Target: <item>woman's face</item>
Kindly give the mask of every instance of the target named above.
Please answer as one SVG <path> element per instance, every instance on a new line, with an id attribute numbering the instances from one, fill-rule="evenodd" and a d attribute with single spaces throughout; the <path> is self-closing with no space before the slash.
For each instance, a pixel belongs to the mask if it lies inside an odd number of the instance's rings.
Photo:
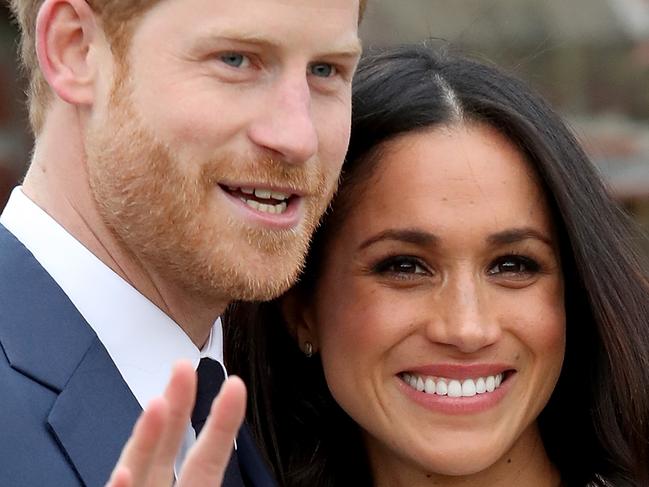
<path id="1" fill-rule="evenodd" d="M 502 475 L 505 470 L 521 469 L 538 452 L 545 458 L 535 421 L 553 391 L 561 369 L 565 343 L 565 321 L 562 272 L 550 212 L 542 192 L 522 154 L 506 138 L 485 125 L 450 126 L 404 136 L 387 144 L 374 175 L 354 196 L 350 212 L 329 240 L 314 298 L 305 311 L 302 331 L 319 349 L 329 387 L 337 402 L 363 429 L 373 471 L 379 478 L 409 471 L 414 475 Z"/>

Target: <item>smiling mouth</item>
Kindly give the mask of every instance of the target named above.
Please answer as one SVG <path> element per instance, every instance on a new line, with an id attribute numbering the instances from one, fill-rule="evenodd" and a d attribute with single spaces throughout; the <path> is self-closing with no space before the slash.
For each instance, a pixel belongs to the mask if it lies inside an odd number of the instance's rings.
<path id="1" fill-rule="evenodd" d="M 496 374 L 482 377 L 459 379 L 453 379 L 442 377 L 438 377 L 426 376 L 410 372 L 405 372 L 398 374 L 399 378 L 412 389 L 431 395 L 446 396 L 454 398 L 463 397 L 472 397 L 481 394 L 488 394 L 493 392 L 499 388 L 503 382 L 509 378 L 515 371 L 511 370 Z"/>
<path id="2" fill-rule="evenodd" d="M 251 187 L 236 187 L 219 185 L 222 189 L 233 197 L 239 199 L 248 206 L 257 211 L 264 213 L 280 215 L 286 212 L 291 202 L 297 199 L 298 195 L 268 189 Z"/>

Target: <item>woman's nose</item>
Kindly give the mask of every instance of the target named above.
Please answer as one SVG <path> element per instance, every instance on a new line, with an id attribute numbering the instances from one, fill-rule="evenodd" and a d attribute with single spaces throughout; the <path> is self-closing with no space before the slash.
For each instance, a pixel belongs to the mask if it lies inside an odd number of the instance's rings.
<path id="1" fill-rule="evenodd" d="M 495 343 L 501 335 L 501 329 L 493 313 L 494 302 L 490 302 L 484 289 L 485 284 L 480 282 L 479 277 L 472 276 L 449 281 L 435 299 L 435 309 L 434 318 L 429 321 L 426 331 L 428 339 L 437 343 L 451 346 L 464 353 L 474 353 Z"/>

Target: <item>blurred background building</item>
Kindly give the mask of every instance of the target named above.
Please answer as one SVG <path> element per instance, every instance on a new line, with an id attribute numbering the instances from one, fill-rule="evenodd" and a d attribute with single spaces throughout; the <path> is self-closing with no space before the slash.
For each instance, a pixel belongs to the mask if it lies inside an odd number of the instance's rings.
<path id="1" fill-rule="evenodd" d="M 644 228 L 645 233 L 649 236 L 649 0 L 371 0 L 363 28 L 363 37 L 366 47 L 431 39 L 438 43 L 447 42 L 473 56 L 498 63 L 529 82 L 558 108 L 586 147 L 614 195 Z M 649 239 L 644 245 L 649 253 Z"/>
<path id="2" fill-rule="evenodd" d="M 499 63 L 528 81 L 551 101 L 567 119 L 587 148 L 615 196 L 640 223 L 649 236 L 649 0 L 370 0 L 362 31 L 365 46 L 372 46 L 435 39 L 439 42 L 448 42 L 472 55 Z M 4 3 L 0 7 L 0 208 L 4 203 L 8 191 L 23 174 L 31 142 L 28 132 L 22 94 L 23 86 L 15 66 L 15 31 Z"/>
<path id="3" fill-rule="evenodd" d="M 22 176 L 32 141 L 29 135 L 23 96 L 23 83 L 18 74 L 16 66 L 16 31 L 10 19 L 8 10 L 4 2 L 0 2 L 0 208 L 4 206 L 8 193 L 18 178 Z"/>

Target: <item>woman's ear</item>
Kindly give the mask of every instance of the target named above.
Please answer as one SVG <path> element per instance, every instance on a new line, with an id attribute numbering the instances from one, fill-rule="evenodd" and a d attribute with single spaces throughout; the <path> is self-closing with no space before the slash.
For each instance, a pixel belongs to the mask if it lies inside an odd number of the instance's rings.
<path id="1" fill-rule="evenodd" d="M 94 89 L 97 67 L 92 55 L 92 47 L 101 36 L 94 13 L 86 0 L 45 0 L 39 11 L 36 24 L 36 49 L 41 72 L 55 94 L 68 103 L 75 105 L 91 104 L 94 97 Z"/>
<path id="2" fill-rule="evenodd" d="M 285 323 L 287 324 L 289 333 L 294 337 L 300 349 L 305 355 L 310 356 L 318 350 L 317 332 L 313 318 L 313 314 L 310 306 L 308 300 L 304 299 L 303 294 L 295 289 L 291 289 L 281 300 L 280 307 Z"/>

